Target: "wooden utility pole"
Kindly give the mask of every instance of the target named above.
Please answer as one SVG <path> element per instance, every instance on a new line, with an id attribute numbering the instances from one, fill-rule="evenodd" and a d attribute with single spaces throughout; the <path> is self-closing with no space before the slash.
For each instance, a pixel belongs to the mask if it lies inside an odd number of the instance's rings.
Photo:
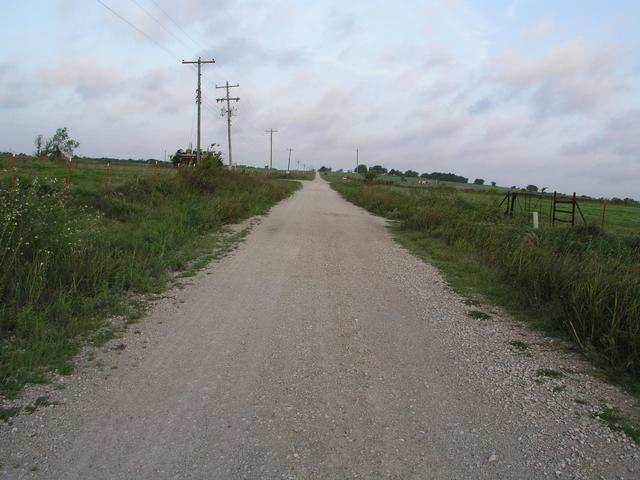
<path id="1" fill-rule="evenodd" d="M 290 170 L 290 166 L 291 156 L 293 150 L 290 148 L 289 147 L 289 152 L 288 163 L 287 172 L 291 171 Z"/>
<path id="2" fill-rule="evenodd" d="M 272 166 L 273 148 L 273 133 L 277 133 L 279 131 L 272 129 L 270 129 L 265 132 L 269 134 L 270 134 L 270 157 L 269 170 L 272 170 Z"/>
<path id="3" fill-rule="evenodd" d="M 359 164 L 359 150 L 357 147 L 356 152 L 356 170 L 355 168 L 354 173 L 357 173 L 358 168 Z"/>
<path id="4" fill-rule="evenodd" d="M 182 64 L 197 64 L 197 73 L 198 77 L 196 94 L 197 114 L 197 143 L 196 162 L 199 163 L 201 159 L 201 106 L 202 100 L 201 77 L 201 64 L 211 64 L 215 63 L 215 59 L 207 60 L 202 60 L 199 56 L 197 61 L 186 61 L 182 60 Z"/>
<path id="5" fill-rule="evenodd" d="M 232 85 L 227 81 L 225 86 L 216 86 L 217 89 L 226 88 L 226 97 L 216 99 L 216 102 L 222 102 L 226 101 L 226 111 L 223 112 L 227 114 L 228 132 L 228 153 L 229 167 L 232 168 L 232 155 L 231 132 L 231 123 L 232 109 L 230 105 L 230 101 L 238 102 L 240 99 L 239 97 L 231 98 L 230 95 L 230 88 L 236 88 L 240 86 L 238 84 Z"/>

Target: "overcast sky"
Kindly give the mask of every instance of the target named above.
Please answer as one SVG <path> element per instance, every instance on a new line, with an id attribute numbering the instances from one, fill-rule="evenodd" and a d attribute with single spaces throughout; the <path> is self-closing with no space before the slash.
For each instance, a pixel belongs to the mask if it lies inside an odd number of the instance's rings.
<path id="1" fill-rule="evenodd" d="M 95 0 L 3 0 L 0 5 L 3 26 L 0 30 L 0 151 L 32 152 L 35 134 L 49 135 L 64 125 L 81 144 L 79 155 L 130 158 L 160 158 L 195 141 L 194 117 L 196 72 L 179 60 L 214 57 L 217 64 L 204 66 L 203 144 L 219 143 L 226 153 L 226 124 L 214 99 L 222 94 L 213 84 L 240 83 L 233 93 L 241 98 L 234 121 L 234 161 L 261 167 L 268 163 L 268 128 L 274 128 L 274 167 L 285 168 L 289 146 L 295 163 L 353 169 L 358 146 L 361 163 L 422 172 L 445 171 L 509 186 L 533 184 L 567 192 L 640 198 L 640 0 L 482 0 L 400 1 L 356 0 L 346 1 L 240 0 L 101 0 L 154 40 L 150 41 Z"/>

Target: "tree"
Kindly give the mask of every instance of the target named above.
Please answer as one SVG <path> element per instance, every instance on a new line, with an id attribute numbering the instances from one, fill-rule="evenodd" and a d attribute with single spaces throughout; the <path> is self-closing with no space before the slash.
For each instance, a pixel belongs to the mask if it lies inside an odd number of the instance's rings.
<path id="1" fill-rule="evenodd" d="M 485 181 L 485 180 L 480 178 L 476 178 L 473 183 L 473 184 L 478 185 L 484 185 Z"/>
<path id="2" fill-rule="evenodd" d="M 391 169 L 388 173 L 389 175 L 396 176 L 401 176 L 403 175 L 401 171 L 393 169 Z"/>
<path id="3" fill-rule="evenodd" d="M 332 170 L 332 168 L 330 167 L 321 166 L 319 170 L 317 171 L 322 172 L 331 172 Z"/>
<path id="4" fill-rule="evenodd" d="M 35 156 L 39 157 L 42 156 L 45 144 L 45 140 L 43 135 L 42 134 L 38 134 L 35 138 L 34 143 L 35 149 L 36 147 Z"/>
<path id="5" fill-rule="evenodd" d="M 418 172 L 411 170 L 407 170 L 404 174 L 404 176 L 409 177 L 418 177 Z"/>
<path id="6" fill-rule="evenodd" d="M 494 181 L 492 181 L 491 184 L 492 187 L 495 187 L 496 186 L 496 182 Z"/>
<path id="7" fill-rule="evenodd" d="M 372 167 L 371 166 L 370 170 L 377 174 L 385 174 L 387 173 L 387 169 L 379 165 L 376 165 Z"/>
<path id="8" fill-rule="evenodd" d="M 61 159 L 65 157 L 73 158 L 74 150 L 80 146 L 80 143 L 70 137 L 67 127 L 63 128 L 58 128 L 52 138 L 47 140 L 44 152 L 50 159 Z"/>
<path id="9" fill-rule="evenodd" d="M 531 185 L 527 185 L 526 190 L 530 192 L 536 192 L 538 191 L 538 187 L 534 185 L 530 184 Z"/>
<path id="10" fill-rule="evenodd" d="M 545 193 L 548 188 L 549 187 L 543 187 L 540 191 L 543 193 Z"/>
<path id="11" fill-rule="evenodd" d="M 358 165 L 356 169 L 356 173 L 362 174 L 366 174 L 368 170 L 366 165 L 362 164 L 360 165 Z"/>

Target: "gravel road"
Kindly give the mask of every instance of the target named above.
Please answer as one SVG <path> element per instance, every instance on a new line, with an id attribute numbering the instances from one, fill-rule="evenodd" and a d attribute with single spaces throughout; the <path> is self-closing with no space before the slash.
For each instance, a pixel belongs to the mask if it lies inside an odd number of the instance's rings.
<path id="1" fill-rule="evenodd" d="M 441 274 L 396 245 L 382 220 L 344 201 L 319 177 L 262 219 L 233 254 L 205 268 L 182 289 L 175 289 L 154 304 L 148 316 L 114 344 L 97 352 L 98 358 L 72 376 L 59 379 L 66 388 L 48 390 L 51 399 L 60 403 L 15 417 L 11 425 L 0 425 L 0 477 L 58 479 L 437 479 L 640 478 L 639 449 L 622 433 L 613 433 L 594 416 L 601 401 L 633 402 L 621 393 L 583 373 L 589 367 L 558 341 L 527 330 L 496 309 L 491 320 L 481 321 L 468 317 L 469 306 L 448 288 Z M 561 378 L 540 377 L 537 372 L 544 367 L 564 372 Z M 516 339 L 530 346 L 520 353 L 508 343 Z"/>

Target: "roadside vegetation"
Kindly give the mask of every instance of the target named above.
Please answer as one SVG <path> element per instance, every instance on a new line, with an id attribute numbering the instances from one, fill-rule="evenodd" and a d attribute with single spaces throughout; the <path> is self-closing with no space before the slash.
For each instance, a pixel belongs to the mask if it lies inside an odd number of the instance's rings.
<path id="1" fill-rule="evenodd" d="M 432 186 L 424 188 L 398 186 L 387 182 L 355 180 L 341 181 L 339 176 L 327 175 L 333 187 L 347 199 L 379 215 L 398 221 L 394 230 L 400 242 L 444 270 L 454 288 L 471 297 L 479 294 L 531 319 L 546 330 L 570 336 L 582 352 L 607 368 L 610 375 L 638 394 L 640 377 L 640 229 L 635 227 L 640 220 L 640 208 L 634 206 L 612 205 L 608 211 L 610 220 L 606 232 L 595 225 L 579 226 L 573 228 L 544 226 L 537 230 L 532 229 L 524 219 L 517 216 L 507 217 L 498 205 L 505 194 L 491 189 L 484 191 L 467 191 L 446 186 Z"/>
<path id="2" fill-rule="evenodd" d="M 111 169 L 108 190 L 104 186 L 104 165 L 75 164 L 70 185 L 66 184 L 66 161 L 20 158 L 16 186 L 12 185 L 10 159 L 0 159 L 0 330 L 0 395 L 15 396 L 25 384 L 45 382 L 51 369 L 64 374 L 72 370 L 71 358 L 78 352 L 83 338 L 97 330 L 109 315 L 137 316 L 126 301 L 127 295 L 160 291 L 171 277 L 170 272 L 189 269 L 202 253 L 202 245 L 213 245 L 210 234 L 220 231 L 223 226 L 267 211 L 273 204 L 291 194 L 300 184 L 245 172 L 230 172 L 222 169 L 219 154 L 210 155 L 195 167 L 182 167 L 177 175 L 175 169 L 123 164 Z"/>

